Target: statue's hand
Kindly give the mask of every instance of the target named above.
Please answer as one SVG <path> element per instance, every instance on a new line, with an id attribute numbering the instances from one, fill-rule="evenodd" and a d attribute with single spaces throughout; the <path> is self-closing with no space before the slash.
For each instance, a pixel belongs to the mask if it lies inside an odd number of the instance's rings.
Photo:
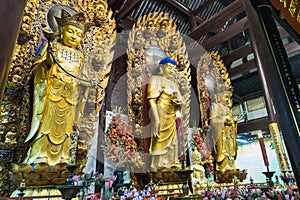
<path id="1" fill-rule="evenodd" d="M 153 132 L 154 137 L 160 138 L 159 133 L 160 128 L 160 124 L 159 120 L 156 120 L 154 124 L 154 134 Z"/>
<path id="2" fill-rule="evenodd" d="M 178 95 L 178 93 L 177 92 L 173 92 L 173 94 L 171 96 L 171 100 L 174 104 L 178 106 L 181 105 L 181 100 L 179 100 Z"/>
<path id="3" fill-rule="evenodd" d="M 176 119 L 182 119 L 183 117 L 182 113 L 178 110 L 177 110 L 175 114 L 176 114 Z"/>

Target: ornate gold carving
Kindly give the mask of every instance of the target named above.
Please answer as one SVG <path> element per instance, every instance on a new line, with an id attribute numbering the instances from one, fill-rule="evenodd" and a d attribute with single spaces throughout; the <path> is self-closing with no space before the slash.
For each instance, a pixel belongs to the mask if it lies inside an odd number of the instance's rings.
<path id="1" fill-rule="evenodd" d="M 160 13 L 154 12 L 139 18 L 129 34 L 127 55 L 128 55 L 127 65 L 128 67 L 128 101 L 129 107 L 128 109 L 130 118 L 136 125 L 137 134 L 141 134 L 142 130 L 142 126 L 146 126 L 149 122 L 145 116 L 149 113 L 143 102 L 146 101 L 145 85 L 152 74 L 155 74 L 158 66 L 158 62 L 164 57 L 169 56 L 180 64 L 177 66 L 178 74 L 175 81 L 179 84 L 180 89 L 184 99 L 182 111 L 183 119 L 182 123 L 183 127 L 182 132 L 184 136 L 184 144 L 187 144 L 187 131 L 189 123 L 190 89 L 190 73 L 188 57 L 185 45 L 179 31 L 176 31 L 176 26 L 167 13 Z"/>
<path id="2" fill-rule="evenodd" d="M 9 181 L 10 162 L 21 162 L 22 151 L 21 151 L 16 148 L 24 148 L 22 141 L 27 128 L 26 128 L 29 111 L 29 84 L 28 84 L 30 69 L 38 41 L 38 24 L 35 20 L 39 3 L 37 0 L 28 0 L 27 5 L 24 11 L 19 37 L 13 53 L 7 85 L 7 88 L 4 94 L 0 109 L 0 147 L 1 151 L 0 168 L 1 173 L 0 182 L 0 186 L 10 186 Z M 14 187 L 1 187 L 0 196 L 9 196 L 10 190 L 14 190 Z"/>

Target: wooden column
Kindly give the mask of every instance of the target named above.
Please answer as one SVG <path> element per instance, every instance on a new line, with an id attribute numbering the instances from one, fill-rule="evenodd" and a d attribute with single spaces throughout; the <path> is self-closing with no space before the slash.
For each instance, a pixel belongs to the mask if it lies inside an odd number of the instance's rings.
<path id="1" fill-rule="evenodd" d="M 255 1 L 245 0 L 245 9 L 248 17 L 249 29 L 256 60 L 259 72 L 265 92 L 267 106 L 270 116 L 270 123 L 274 122 L 275 119 L 271 102 L 272 101 L 274 105 L 278 118 L 279 123 L 282 131 L 284 140 L 298 187 L 300 189 L 300 147 L 299 126 L 300 122 L 299 95 L 299 89 L 295 85 L 295 78 L 292 76 L 291 69 L 287 56 L 274 20 L 272 16 L 272 8 L 266 4 L 254 5 Z"/>
<path id="2" fill-rule="evenodd" d="M 21 24 L 21 20 L 23 13 L 27 0 L 0 0 L 0 26 L 2 30 L 0 32 L 0 46 L 1 48 L 0 59 L 0 103 L 1 103 L 5 88 L 9 71 L 10 62 L 11 58 L 14 48 L 16 40 L 18 36 L 20 24 Z"/>

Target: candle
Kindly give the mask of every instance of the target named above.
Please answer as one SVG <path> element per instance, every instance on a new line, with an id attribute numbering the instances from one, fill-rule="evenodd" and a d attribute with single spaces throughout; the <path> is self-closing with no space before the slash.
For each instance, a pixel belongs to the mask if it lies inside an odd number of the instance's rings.
<path id="1" fill-rule="evenodd" d="M 265 166 L 267 166 L 268 168 L 269 164 L 267 155 L 264 141 L 263 137 L 261 133 L 259 133 L 258 136 L 258 141 L 259 139 L 260 146 L 262 153 Z"/>

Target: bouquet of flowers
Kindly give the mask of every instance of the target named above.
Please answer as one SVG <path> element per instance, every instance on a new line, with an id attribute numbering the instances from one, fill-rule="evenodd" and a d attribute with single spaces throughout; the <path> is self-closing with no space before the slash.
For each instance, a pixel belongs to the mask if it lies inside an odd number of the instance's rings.
<path id="1" fill-rule="evenodd" d="M 283 185 L 285 186 L 279 185 L 281 186 L 277 186 L 277 188 L 275 188 L 266 192 L 266 196 L 271 199 L 289 200 L 294 200 L 298 199 L 299 195 L 299 192 L 296 187 L 289 185 Z"/>
<path id="2" fill-rule="evenodd" d="M 74 185 L 83 186 L 83 187 L 80 192 L 79 199 L 82 200 L 83 200 L 86 195 L 88 195 L 88 191 L 90 186 L 95 185 L 99 186 L 101 188 L 112 188 L 112 185 L 115 180 L 116 180 L 116 176 L 112 176 L 108 178 L 103 176 L 102 173 L 100 173 L 92 171 L 92 172 L 88 174 L 78 175 L 73 176 L 73 179 Z M 93 197 L 90 199 L 98 199 L 97 197 Z M 105 191 L 103 195 L 107 195 L 105 193 Z"/>
<path id="3" fill-rule="evenodd" d="M 299 192 L 296 190 L 289 187 L 287 188 L 280 186 L 279 187 L 273 188 L 267 190 L 256 187 L 257 188 L 249 188 L 245 187 L 239 188 L 240 187 L 234 188 L 225 188 L 227 187 L 221 188 L 223 187 L 209 189 L 203 192 L 202 196 L 206 199 L 218 199 L 222 200 L 229 199 L 247 199 L 251 200 L 262 199 L 283 200 L 295 200 L 298 198 Z"/>
<path id="4" fill-rule="evenodd" d="M 195 149 L 195 148 L 200 152 L 201 156 L 202 164 L 205 169 L 207 173 L 213 173 L 214 169 L 213 164 L 213 158 L 211 154 L 211 153 L 207 147 L 206 142 L 205 144 L 205 139 L 202 135 L 202 129 L 200 128 L 193 128 L 191 143 L 192 148 Z"/>
<path id="5" fill-rule="evenodd" d="M 140 154 L 137 150 L 137 144 L 134 138 L 133 132 L 132 131 L 132 127 L 126 123 L 125 119 L 119 114 L 113 116 L 112 121 L 109 126 L 106 132 L 106 157 L 108 158 L 116 164 L 116 167 L 130 167 L 134 169 L 140 168 L 144 166 L 143 160 Z"/>

